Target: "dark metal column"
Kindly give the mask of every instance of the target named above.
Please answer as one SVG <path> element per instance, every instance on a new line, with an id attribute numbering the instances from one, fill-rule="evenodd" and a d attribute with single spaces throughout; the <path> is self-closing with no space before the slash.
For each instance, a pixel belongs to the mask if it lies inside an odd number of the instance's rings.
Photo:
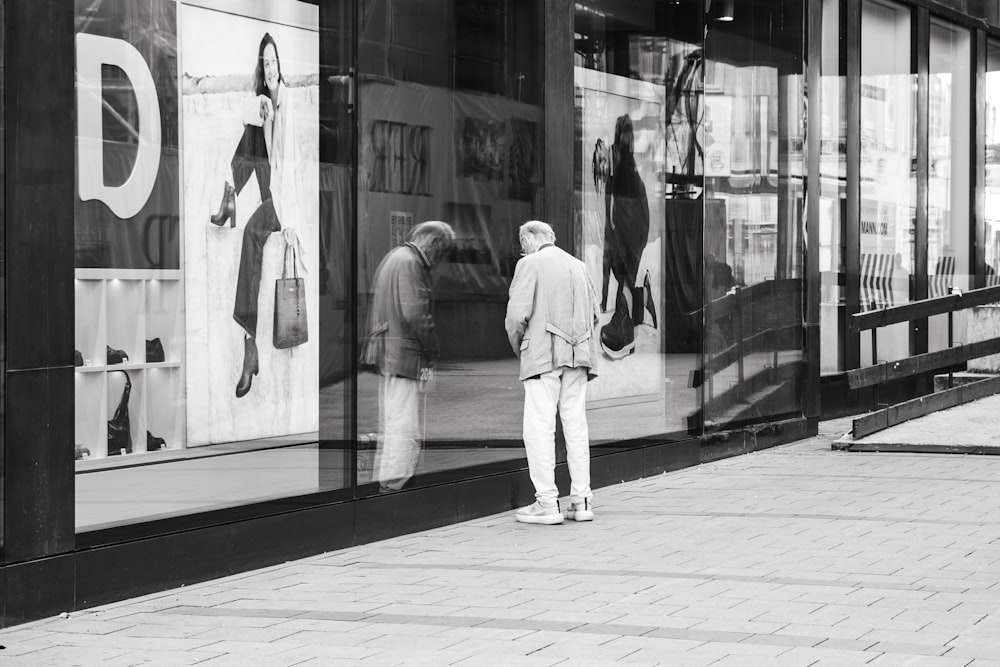
<path id="1" fill-rule="evenodd" d="M 58 0 L 5 3 L 5 17 L 6 81 L 5 109 L 6 125 L 5 221 L 7 275 L 13 277 L 6 289 L 7 382 L 5 437 L 5 558 L 9 563 L 70 551 L 74 545 L 74 373 L 73 369 L 74 295 L 74 180 L 75 176 L 74 79 L 74 5 Z"/>
<path id="2" fill-rule="evenodd" d="M 558 244 L 571 253 L 575 251 L 580 241 L 573 237 L 579 232 L 573 225 L 574 195 L 573 189 L 564 185 L 573 181 L 575 139 L 574 134 L 574 74 L 573 67 L 574 45 L 574 2 L 570 0 L 546 0 L 544 7 L 544 122 L 544 198 L 543 219 L 550 223 L 556 231 Z"/>
<path id="3" fill-rule="evenodd" d="M 819 229 L 821 185 L 820 180 L 820 155 L 822 116 L 821 96 L 822 18 L 822 0 L 809 0 L 806 10 L 806 36 L 807 114 L 806 137 L 807 170 L 806 187 L 806 244 L 804 277 L 805 281 L 805 347 L 806 359 L 805 396 L 803 412 L 806 417 L 817 417 L 821 414 L 820 385 L 820 307 L 821 281 L 819 259 L 820 234 Z"/>
<path id="4" fill-rule="evenodd" d="M 916 149 L 916 213 L 914 241 L 914 293 L 910 296 L 914 300 L 926 299 L 928 295 L 928 188 L 929 163 L 928 140 L 929 116 L 929 38 L 930 16 L 926 9 L 918 8 L 914 15 L 916 19 L 913 28 L 911 71 L 917 78 L 916 118 L 917 122 Z M 928 351 L 928 322 L 927 317 L 911 321 L 910 338 L 910 354 L 920 354 Z"/>
<path id="5" fill-rule="evenodd" d="M 972 204 L 971 213 L 970 255 L 974 280 L 970 285 L 974 288 L 986 287 L 985 260 L 985 145 L 986 125 L 985 82 L 987 51 L 987 36 L 983 30 L 972 30 L 973 43 L 971 51 L 973 75 L 970 110 L 970 161 L 969 200 Z"/>
<path id="6" fill-rule="evenodd" d="M 847 196 L 845 233 L 843 239 L 845 246 L 845 268 L 846 276 L 845 297 L 846 321 L 860 310 L 860 163 L 861 141 L 860 83 L 861 71 L 861 0 L 844 0 L 846 14 L 844 24 L 846 60 L 846 158 L 846 192 Z M 846 328 L 841 332 L 845 342 L 845 370 L 860 367 L 860 334 L 848 334 Z"/>

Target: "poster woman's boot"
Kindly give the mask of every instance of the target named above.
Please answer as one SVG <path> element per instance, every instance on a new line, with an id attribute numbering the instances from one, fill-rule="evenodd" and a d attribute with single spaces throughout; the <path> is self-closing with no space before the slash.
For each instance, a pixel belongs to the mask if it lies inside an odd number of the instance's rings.
<path id="1" fill-rule="evenodd" d="M 235 188 L 226 181 L 222 199 L 218 213 L 211 216 L 209 221 L 218 226 L 223 226 L 227 220 L 230 222 L 230 227 L 235 227 L 236 223 L 236 195 Z"/>
<path id="2" fill-rule="evenodd" d="M 259 364 L 258 353 L 254 337 L 248 335 L 245 339 L 245 347 L 243 369 L 241 376 L 236 388 L 236 398 L 242 397 L 248 393 L 251 387 L 253 376 L 259 374 Z"/>
<path id="3" fill-rule="evenodd" d="M 658 323 L 654 301 L 651 288 L 651 284 L 649 272 L 647 271 L 644 278 L 643 287 L 634 289 L 633 307 L 634 323 L 638 325 L 645 322 L 645 314 L 648 312 L 651 326 L 655 329 L 658 328 Z"/>
<path id="4" fill-rule="evenodd" d="M 620 294 L 615 312 L 610 321 L 601 328 L 600 339 L 602 348 L 606 356 L 615 360 L 623 358 L 634 352 L 635 344 L 635 329 L 629 308 L 624 299 Z"/>

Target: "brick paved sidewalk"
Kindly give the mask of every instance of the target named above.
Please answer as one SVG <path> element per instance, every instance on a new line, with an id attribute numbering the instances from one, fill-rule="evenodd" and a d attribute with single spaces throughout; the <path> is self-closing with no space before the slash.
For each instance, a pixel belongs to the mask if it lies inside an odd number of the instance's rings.
<path id="1" fill-rule="evenodd" d="M 713 665 L 885 665 L 1000 666 L 1000 457 L 911 454 L 862 454 L 831 451 L 830 442 L 849 428 L 849 419 L 822 423 L 819 438 L 597 491 L 595 522 L 547 527 L 517 524 L 509 513 L 342 551 L 0 631 L 0 664 L 7 665 L 397 665 Z"/>

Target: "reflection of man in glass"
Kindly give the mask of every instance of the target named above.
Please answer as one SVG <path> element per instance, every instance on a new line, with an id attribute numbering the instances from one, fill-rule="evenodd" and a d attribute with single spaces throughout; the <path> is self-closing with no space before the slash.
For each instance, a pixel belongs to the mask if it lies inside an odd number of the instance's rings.
<path id="1" fill-rule="evenodd" d="M 245 333 L 243 369 L 236 388 L 236 396 L 240 398 L 249 392 L 253 377 L 259 373 L 258 349 L 256 345 L 257 309 L 264 245 L 271 233 L 282 231 L 282 221 L 286 222 L 284 233 L 287 243 L 297 244 L 297 238 L 287 224 L 297 218 L 295 208 L 300 200 L 295 170 L 298 163 L 294 136 L 292 100 L 282 76 L 276 43 L 267 32 L 260 42 L 253 86 L 253 97 L 248 99 L 243 111 L 244 132 L 230 164 L 235 185 L 226 182 L 219 212 L 211 216 L 211 223 L 222 226 L 229 220 L 231 228 L 236 225 L 236 198 L 252 174 L 256 175 L 262 202 L 249 219 L 244 230 L 233 317 Z"/>
<path id="2" fill-rule="evenodd" d="M 414 474 L 420 452 L 419 429 L 419 393 L 421 381 L 427 379 L 440 352 L 433 317 L 431 270 L 454 246 L 455 233 L 445 222 L 428 221 L 414 227 L 406 244 L 392 250 L 382 261 L 376 271 L 368 337 L 361 364 L 379 374 L 379 430 L 374 475 L 383 492 L 401 489 Z"/>
<path id="3" fill-rule="evenodd" d="M 642 285 L 638 287 L 638 273 L 640 261 L 648 240 L 649 212 L 646 190 L 635 161 L 633 128 L 630 117 L 626 113 L 617 119 L 611 159 L 612 163 L 611 173 L 605 193 L 606 217 L 604 244 L 604 283 L 601 296 L 606 299 L 608 274 L 612 272 L 618 285 L 614 313 L 611 319 L 601 330 L 600 341 L 605 353 L 612 359 L 621 359 L 634 351 L 635 327 L 644 322 L 644 311 L 649 310 L 653 327 L 657 324 L 648 271 Z"/>

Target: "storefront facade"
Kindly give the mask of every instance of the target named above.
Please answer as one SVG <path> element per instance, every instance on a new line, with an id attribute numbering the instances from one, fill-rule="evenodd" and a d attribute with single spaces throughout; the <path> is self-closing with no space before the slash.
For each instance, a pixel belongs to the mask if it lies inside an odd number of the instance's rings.
<path id="1" fill-rule="evenodd" d="M 867 0 L 316 1 L 186 0 L 63 2 L 4 3 L 4 244 L 0 264 L 4 304 L 0 548 L 0 626 L 518 507 L 533 498 L 521 441 L 522 388 L 503 324 L 509 283 L 519 256 L 518 225 L 533 218 L 550 222 L 560 246 L 584 260 L 600 297 L 602 362 L 587 392 L 595 488 L 806 437 L 823 414 L 864 409 L 866 397 L 840 390 L 844 370 L 871 363 L 859 337 L 846 335 L 846 317 L 855 312 L 991 283 L 998 266 L 990 183 L 998 97 L 1000 18 L 992 3 Z M 441 354 L 420 403 L 418 446 L 399 454 L 384 442 L 385 386 L 358 362 L 376 327 L 370 315 L 377 266 L 427 219 L 451 224 L 456 246 L 433 271 L 433 318 Z M 933 323 L 885 335 L 897 357 L 945 345 Z"/>

